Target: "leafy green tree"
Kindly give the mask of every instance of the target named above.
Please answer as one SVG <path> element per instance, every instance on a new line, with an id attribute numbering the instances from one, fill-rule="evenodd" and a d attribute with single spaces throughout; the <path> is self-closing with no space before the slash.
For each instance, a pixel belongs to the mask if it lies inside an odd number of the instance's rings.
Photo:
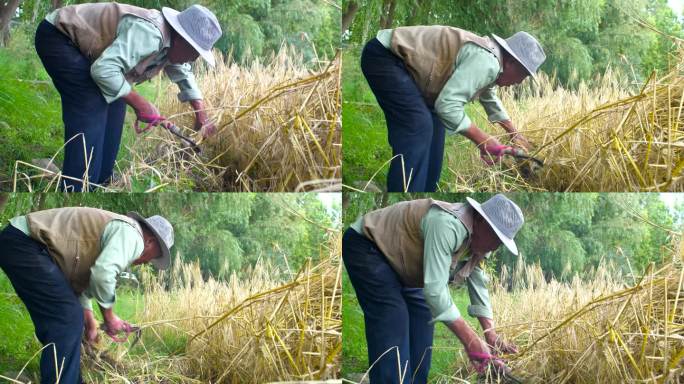
<path id="1" fill-rule="evenodd" d="M 255 59 L 267 59 L 280 51 L 283 46 L 289 46 L 305 58 L 306 62 L 311 62 L 316 56 L 332 58 L 339 43 L 339 23 L 341 15 L 339 0 L 203 0 L 126 0 L 125 3 L 142 7 L 158 9 L 169 7 L 180 10 L 194 4 L 204 5 L 216 14 L 224 34 L 215 47 L 239 62 L 249 62 Z M 43 0 L 23 0 L 19 6 L 20 20 L 28 25 L 33 30 L 40 19 L 56 7 L 91 2 L 90 0 L 68 0 L 47 2 Z"/>
<path id="2" fill-rule="evenodd" d="M 654 69 L 662 71 L 668 69 L 679 58 L 673 39 L 645 27 L 643 23 L 649 24 L 664 34 L 684 38 L 682 19 L 677 18 L 665 0 L 539 0 L 535 1 L 483 0 L 469 2 L 424 0 L 345 0 L 342 7 L 347 11 L 345 25 L 349 26 L 345 35 L 350 43 L 357 46 L 364 43 L 381 29 L 409 25 L 449 25 L 469 30 L 482 35 L 496 34 L 505 38 L 518 31 L 526 31 L 537 37 L 545 48 L 547 60 L 542 67 L 543 71 L 554 75 L 566 86 L 576 86 L 582 81 L 589 81 L 596 75 L 612 68 L 643 81 Z"/>
<path id="3" fill-rule="evenodd" d="M 174 250 L 183 262 L 198 261 L 205 275 L 224 278 L 233 273 L 240 273 L 252 266 L 260 259 L 268 260 L 272 265 L 287 266 L 296 271 L 309 259 L 318 260 L 332 230 L 338 229 L 340 204 L 326 208 L 316 194 L 275 194 L 229 193 L 213 194 L 209 193 L 107 194 L 15 193 L 0 196 L 0 224 L 5 225 L 10 218 L 33 211 L 68 206 L 86 206 L 104 209 L 120 213 L 135 211 L 146 217 L 159 214 L 165 217 L 173 224 L 176 242 Z"/>
<path id="4" fill-rule="evenodd" d="M 539 263 L 548 279 L 552 277 L 563 280 L 571 279 L 575 274 L 581 275 L 603 263 L 610 263 L 626 274 L 639 275 L 652 262 L 661 263 L 672 253 L 667 249 L 671 244 L 674 232 L 682 228 L 676 226 L 675 216 L 683 214 L 677 210 L 672 211 L 666 207 L 659 194 L 551 193 L 510 193 L 509 197 L 521 207 L 525 218 L 525 223 L 515 238 L 521 255 L 514 256 L 503 247 L 499 248 L 490 262 L 497 271 L 505 265 L 511 270 L 522 256 L 526 263 Z M 361 214 L 401 201 L 431 196 L 445 201 L 460 202 L 465 201 L 465 194 L 392 194 L 378 195 L 349 193 L 344 196 L 345 215 L 344 222 L 348 226 Z M 470 194 L 476 201 L 484 201 L 492 194 Z"/>

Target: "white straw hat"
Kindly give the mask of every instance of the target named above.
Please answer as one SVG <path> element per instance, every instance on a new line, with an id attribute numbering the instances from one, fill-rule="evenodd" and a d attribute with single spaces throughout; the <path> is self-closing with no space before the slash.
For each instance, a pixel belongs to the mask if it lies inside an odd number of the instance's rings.
<path id="1" fill-rule="evenodd" d="M 465 197 L 468 202 L 490 225 L 496 234 L 502 242 L 514 255 L 518 255 L 518 249 L 513 239 L 524 223 L 524 218 L 521 210 L 517 205 L 502 194 L 498 194 L 481 204 L 469 197 Z"/>
<path id="2" fill-rule="evenodd" d="M 533 36 L 526 32 L 520 31 L 505 40 L 493 33 L 492 36 L 500 46 L 504 49 L 524 67 L 528 72 L 536 81 L 536 73 L 545 60 L 546 56 L 540 43 Z"/>
<path id="3" fill-rule="evenodd" d="M 127 216 L 133 218 L 148 229 L 155 237 L 160 246 L 161 254 L 160 256 L 150 261 L 157 269 L 163 270 L 168 268 L 170 264 L 170 249 L 174 244 L 174 231 L 170 222 L 162 216 L 157 215 L 145 218 L 136 212 L 131 211 L 127 213 Z"/>
<path id="4" fill-rule="evenodd" d="M 215 66 L 215 59 L 211 51 L 212 47 L 221 36 L 222 32 L 221 28 L 215 15 L 208 9 L 200 5 L 192 5 L 183 11 L 179 12 L 171 8 L 163 7 L 162 12 L 167 22 L 172 26 L 174 30 L 184 38 L 211 66 Z"/>

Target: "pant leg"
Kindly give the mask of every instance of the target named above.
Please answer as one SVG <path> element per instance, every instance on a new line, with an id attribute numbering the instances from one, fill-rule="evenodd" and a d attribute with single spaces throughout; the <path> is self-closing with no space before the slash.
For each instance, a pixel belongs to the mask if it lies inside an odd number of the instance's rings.
<path id="1" fill-rule="evenodd" d="M 410 382 L 410 373 L 406 372 L 409 361 L 409 314 L 401 292 L 402 287 L 396 274 L 389 265 L 382 254 L 372 242 L 357 233 L 352 229 L 348 229 L 343 236 L 343 260 L 364 315 L 369 364 L 373 365 L 369 374 L 371 384 L 402 384 Z M 397 357 L 397 348 L 399 353 L 399 365 Z M 404 381 L 400 376 L 405 372 Z"/>
<path id="2" fill-rule="evenodd" d="M 431 113 L 411 75 L 408 73 L 402 60 L 385 48 L 376 38 L 365 44 L 361 59 L 361 68 L 368 83 L 385 115 L 388 131 L 388 139 L 394 155 L 403 155 L 403 169 L 401 158 L 397 157 L 391 162 L 387 182 L 388 192 L 401 192 L 405 190 L 412 192 L 422 192 L 426 190 L 427 173 L 429 165 L 429 156 L 433 133 L 433 122 Z M 404 179 L 410 183 L 406 189 Z"/>
<path id="3" fill-rule="evenodd" d="M 107 119 L 103 143 L 102 159 L 101 168 L 99 174 L 99 179 L 95 182 L 102 185 L 106 185 L 110 182 L 120 145 L 126 110 L 126 104 L 123 99 L 119 99 L 109 104 L 107 111 Z"/>
<path id="4" fill-rule="evenodd" d="M 24 303 L 35 326 L 36 335 L 41 344 L 49 346 L 43 350 L 40 362 L 42 384 L 54 384 L 57 379 L 57 369 L 55 365 L 55 356 L 61 369 L 60 376 L 60 384 L 76 384 L 81 382 L 80 371 L 80 346 L 84 327 L 83 310 L 77 298 L 60 269 L 52 260 L 43 246 L 9 224 L 0 234 L 0 267 L 8 277 L 18 296 Z"/>
<path id="5" fill-rule="evenodd" d="M 410 363 L 409 365 L 413 384 L 426 384 L 431 364 L 431 360 L 434 328 L 434 324 L 429 323 L 432 319 L 431 313 L 423 294 L 423 289 L 419 288 L 403 288 L 402 294 L 407 305 L 409 316 L 410 356 Z"/>
<path id="6" fill-rule="evenodd" d="M 64 150 L 63 175 L 83 179 L 88 164 L 88 179 L 92 182 L 99 180 L 102 161 L 102 150 L 107 119 L 107 104 L 100 90 L 92 79 L 90 73 L 90 62 L 68 38 L 47 21 L 43 21 L 37 28 L 35 40 L 36 50 L 46 70 L 60 94 L 62 103 L 62 116 L 65 129 L 65 142 L 69 141 Z M 68 190 L 81 191 L 83 186 L 81 182 L 64 179 L 63 187 Z"/>
<path id="7" fill-rule="evenodd" d="M 441 175 L 444 154 L 445 136 L 445 128 L 442 122 L 435 112 L 432 112 L 433 128 L 433 132 L 429 158 L 429 162 L 426 180 L 426 185 L 425 192 L 435 192 Z"/>

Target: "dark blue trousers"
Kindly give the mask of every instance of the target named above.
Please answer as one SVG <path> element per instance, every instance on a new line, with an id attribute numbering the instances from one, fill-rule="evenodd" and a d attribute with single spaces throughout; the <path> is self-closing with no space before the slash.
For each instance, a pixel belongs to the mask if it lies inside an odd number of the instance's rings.
<path id="1" fill-rule="evenodd" d="M 435 192 L 440 177 L 443 159 L 445 132 L 444 126 L 433 110 L 429 108 L 415 82 L 407 70 L 403 61 L 374 38 L 365 45 L 361 58 L 361 68 L 368 83 L 385 115 L 388 131 L 388 139 L 394 155 L 402 155 L 404 164 L 402 169 L 402 159 L 397 157 L 392 160 L 387 179 L 388 192 Z"/>
<path id="2" fill-rule="evenodd" d="M 364 315 L 369 364 L 374 364 L 369 373 L 371 384 L 422 384 L 427 383 L 431 360 L 434 325 L 429 323 L 431 314 L 423 295 L 423 289 L 404 287 L 384 256 L 374 243 L 350 228 L 343 235 L 343 260 Z M 399 352 L 399 364 L 396 356 Z M 404 373 L 403 380 L 399 377 Z"/>
<path id="3" fill-rule="evenodd" d="M 83 308 L 59 267 L 54 262 L 42 245 L 9 224 L 0 234 L 0 267 L 8 277 L 17 294 L 27 308 L 35 327 L 36 336 L 41 343 L 48 346 L 42 352 L 40 363 L 41 384 L 53 384 L 57 381 L 55 362 L 55 355 L 60 368 L 60 384 L 81 384 L 80 365 L 80 348 L 84 325 Z M 12 342 L 10 339 L 2 342 Z"/>
<path id="4" fill-rule="evenodd" d="M 35 43 L 36 50 L 46 70 L 60 94 L 62 103 L 62 116 L 65 129 L 64 141 L 68 143 L 64 151 L 64 160 L 62 171 L 64 175 L 84 180 L 87 163 L 88 167 L 87 177 L 89 182 L 99 184 L 107 184 L 111 178 L 120 143 L 125 115 L 126 104 L 121 98 L 108 105 L 90 74 L 91 62 L 84 56 L 67 36 L 63 34 L 47 21 L 43 20 L 39 25 L 36 32 Z M 81 182 L 64 178 L 63 189 L 70 191 L 81 191 L 83 187 Z"/>

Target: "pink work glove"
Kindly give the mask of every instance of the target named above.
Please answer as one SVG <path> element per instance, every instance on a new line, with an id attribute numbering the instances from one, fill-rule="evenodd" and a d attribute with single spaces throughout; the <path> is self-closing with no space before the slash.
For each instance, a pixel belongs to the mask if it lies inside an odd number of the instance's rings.
<path id="1" fill-rule="evenodd" d="M 481 158 L 486 164 L 491 166 L 500 161 L 502 156 L 507 152 L 509 153 L 513 151 L 513 147 L 504 145 L 498 145 L 486 144 L 480 148 Z"/>

